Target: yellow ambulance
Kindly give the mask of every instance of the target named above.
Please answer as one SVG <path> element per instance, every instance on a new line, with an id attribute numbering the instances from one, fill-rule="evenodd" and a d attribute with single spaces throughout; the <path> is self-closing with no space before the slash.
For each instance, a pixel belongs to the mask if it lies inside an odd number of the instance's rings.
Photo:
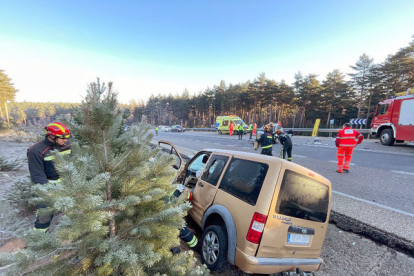
<path id="1" fill-rule="evenodd" d="M 241 118 L 235 115 L 229 115 L 227 116 L 218 116 L 217 115 L 215 128 L 219 134 L 228 134 L 229 132 L 229 127 L 231 122 L 233 122 L 234 126 L 233 133 L 237 136 L 238 132 L 237 128 L 240 123 L 242 123 L 246 132 L 248 127 L 243 121 Z"/>

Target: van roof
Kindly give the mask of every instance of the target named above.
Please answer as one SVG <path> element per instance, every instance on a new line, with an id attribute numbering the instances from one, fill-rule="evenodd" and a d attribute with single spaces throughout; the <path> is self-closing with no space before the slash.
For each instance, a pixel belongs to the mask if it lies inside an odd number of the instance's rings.
<path id="1" fill-rule="evenodd" d="M 315 179 L 328 185 L 331 187 L 331 183 L 329 180 L 318 173 L 311 170 L 298 164 L 289 161 L 273 156 L 264 155 L 260 154 L 234 150 L 226 150 L 210 148 L 207 148 L 202 151 L 205 151 L 215 153 L 219 153 L 230 154 L 235 157 L 254 161 L 267 163 L 268 164 L 281 165 L 287 169 L 291 169 L 291 170 L 300 172 L 303 174 Z"/>

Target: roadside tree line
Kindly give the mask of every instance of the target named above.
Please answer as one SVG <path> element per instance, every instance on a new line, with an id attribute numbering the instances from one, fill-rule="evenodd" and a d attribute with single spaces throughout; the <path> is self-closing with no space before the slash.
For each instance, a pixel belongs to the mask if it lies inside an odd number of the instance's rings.
<path id="1" fill-rule="evenodd" d="M 402 48 L 393 55 L 389 55 L 382 63 L 374 63 L 372 58 L 364 53 L 354 65 L 350 66 L 353 70 L 346 81 L 346 75 L 337 69 L 330 71 L 321 82 L 316 74 L 302 75 L 299 71 L 295 76 L 293 84 L 287 84 L 284 80 L 278 81 L 267 78 L 264 72 L 254 79 L 238 84 L 226 84 L 223 79 L 219 84 L 193 95 L 186 89 L 179 95 L 152 95 L 147 102 L 131 100 L 128 104 L 120 104 L 130 124 L 139 122 L 145 117 L 148 123 L 155 125 L 167 125 L 180 124 L 187 127 L 209 127 L 214 125 L 216 116 L 233 114 L 239 116 L 247 123 L 255 123 L 262 125 L 271 121 L 275 122 L 280 121 L 285 127 L 308 127 L 313 125 L 315 119 L 320 118 L 322 127 L 327 127 L 332 118 L 335 122 L 335 127 L 354 118 L 367 119 L 367 128 L 376 105 L 379 101 L 414 87 L 414 40 L 407 46 Z M 3 70 L 0 70 L 0 116 L 2 125 L 38 125 L 54 119 L 59 115 L 70 113 L 71 108 L 80 105 L 75 103 L 50 103 L 12 102 L 17 91 Z"/>
<path id="2" fill-rule="evenodd" d="M 313 125 L 315 119 L 321 118 L 321 126 L 328 127 L 330 119 L 334 119 L 336 127 L 353 118 L 366 119 L 368 127 L 377 103 L 398 93 L 403 92 L 410 88 L 414 88 L 414 40 L 406 47 L 402 48 L 396 53 L 387 57 L 384 62 L 376 64 L 367 54 L 360 56 L 356 64 L 351 66 L 353 73 L 349 74 L 349 80 L 345 79 L 346 75 L 337 69 L 333 70 L 325 76 L 324 80 L 320 81 L 317 74 L 302 75 L 299 71 L 295 76 L 295 81 L 291 86 L 283 80 L 279 82 L 268 78 L 262 73 L 252 81 L 249 80 L 243 83 L 227 85 L 223 80 L 218 85 L 192 96 L 186 89 L 181 95 L 163 95 L 151 96 L 147 103 L 135 106 L 132 113 L 138 121 L 145 114 L 151 124 L 165 125 L 180 124 L 191 127 L 205 127 L 214 125 L 216 116 L 233 114 L 239 116 L 247 123 L 257 122 L 259 126 L 271 121 L 275 122 L 279 121 L 288 127 L 308 127 Z"/>

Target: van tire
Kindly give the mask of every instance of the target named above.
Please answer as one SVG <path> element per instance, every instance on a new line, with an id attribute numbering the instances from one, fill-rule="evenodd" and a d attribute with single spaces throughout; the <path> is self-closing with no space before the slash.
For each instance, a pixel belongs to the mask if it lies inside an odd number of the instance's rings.
<path id="1" fill-rule="evenodd" d="M 203 263 L 207 266 L 209 270 L 214 271 L 220 270 L 227 262 L 227 258 L 228 240 L 227 233 L 224 227 L 219 225 L 209 225 L 205 230 L 202 237 L 201 250 L 201 258 Z"/>
<path id="2" fill-rule="evenodd" d="M 393 130 L 388 128 L 381 131 L 380 137 L 380 141 L 382 145 L 391 146 L 394 144 L 395 140 L 393 133 Z"/>
<path id="3" fill-rule="evenodd" d="M 222 132 L 221 129 L 220 131 L 219 129 L 218 132 L 221 136 Z"/>

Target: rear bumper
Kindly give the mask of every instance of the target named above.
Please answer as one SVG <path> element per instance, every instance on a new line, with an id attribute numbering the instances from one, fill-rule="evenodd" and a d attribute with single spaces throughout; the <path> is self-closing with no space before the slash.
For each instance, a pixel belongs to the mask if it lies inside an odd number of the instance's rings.
<path id="1" fill-rule="evenodd" d="M 259 258 L 250 256 L 245 254 L 238 249 L 236 249 L 236 256 L 235 265 L 245 272 L 250 273 L 256 273 L 269 274 L 282 272 L 289 271 L 294 271 L 298 268 L 305 272 L 318 271 L 323 263 L 323 260 L 320 258 Z"/>

